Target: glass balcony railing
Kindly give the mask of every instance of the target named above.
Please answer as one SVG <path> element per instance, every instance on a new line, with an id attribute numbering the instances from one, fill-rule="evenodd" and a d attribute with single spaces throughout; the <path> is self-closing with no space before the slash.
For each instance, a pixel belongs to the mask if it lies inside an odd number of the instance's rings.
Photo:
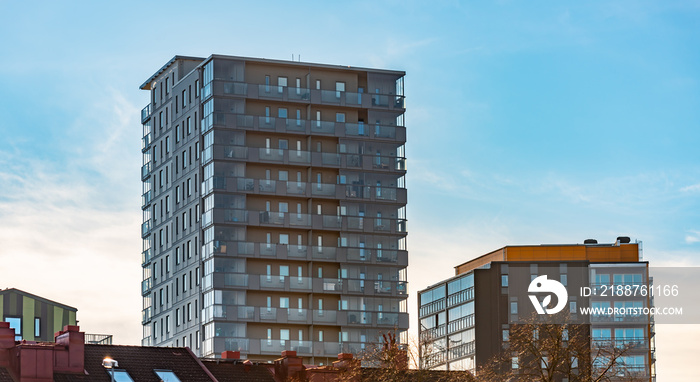
<path id="1" fill-rule="evenodd" d="M 147 179 L 150 175 L 151 171 L 151 162 L 148 162 L 142 166 L 142 180 L 143 180 Z"/>
<path id="2" fill-rule="evenodd" d="M 152 287 L 152 279 L 150 278 L 147 279 L 142 281 L 142 295 L 147 293 L 148 292 L 149 292 Z"/>
<path id="3" fill-rule="evenodd" d="M 142 323 L 144 323 L 144 324 L 150 321 L 152 316 L 152 309 L 153 308 L 149 307 L 142 310 Z"/>
<path id="4" fill-rule="evenodd" d="M 249 98 L 267 99 L 300 102 L 306 103 L 313 102 L 346 106 L 398 109 L 404 109 L 404 96 L 400 95 L 344 91 L 330 90 L 323 90 L 267 84 L 256 84 L 218 79 L 213 84 L 213 89 L 210 88 L 212 84 L 208 84 L 202 91 L 203 101 L 211 92 L 215 94 L 245 96 Z"/>
<path id="5" fill-rule="evenodd" d="M 148 206 L 151 202 L 153 193 L 149 190 L 142 195 L 142 207 L 144 207 Z"/>
<path id="6" fill-rule="evenodd" d="M 150 234 L 152 228 L 151 225 L 151 221 L 150 219 L 143 223 L 142 224 L 142 237 L 144 237 Z"/>
<path id="7" fill-rule="evenodd" d="M 289 118 L 243 114 L 215 112 L 212 116 L 210 125 L 208 120 L 202 123 L 202 131 L 206 132 L 205 127 L 213 124 L 225 128 L 229 128 L 298 133 L 310 135 L 311 134 L 356 137 L 368 137 L 382 139 L 405 141 L 405 127 L 401 126 L 375 124 L 371 125 L 358 122 L 342 122 Z"/>
<path id="8" fill-rule="evenodd" d="M 151 248 L 144 250 L 142 253 L 142 264 L 144 265 L 150 262 L 152 258 L 153 254 L 153 250 Z"/>
<path id="9" fill-rule="evenodd" d="M 142 137 L 142 151 L 146 151 L 147 150 L 151 147 L 152 139 L 152 135 L 150 132 Z"/>
<path id="10" fill-rule="evenodd" d="M 150 116 L 151 114 L 151 106 L 150 102 L 147 106 L 142 109 L 141 113 L 141 117 L 142 123 L 145 123 Z"/>

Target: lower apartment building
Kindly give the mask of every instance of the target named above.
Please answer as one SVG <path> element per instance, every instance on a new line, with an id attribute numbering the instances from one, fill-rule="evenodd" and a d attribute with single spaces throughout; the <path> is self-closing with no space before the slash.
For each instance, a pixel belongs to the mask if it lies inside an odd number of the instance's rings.
<path id="1" fill-rule="evenodd" d="M 606 375 L 612 378 L 634 378 L 651 381 L 655 379 L 654 326 L 653 316 L 633 314 L 634 309 L 653 306 L 653 298 L 646 296 L 626 296 L 610 292 L 617 287 L 651 285 L 647 263 L 641 260 L 641 243 L 631 243 L 628 237 L 619 237 L 614 244 L 601 244 L 589 239 L 583 244 L 559 245 L 507 246 L 455 267 L 455 276 L 419 291 L 419 353 L 421 369 L 466 370 L 486 375 L 494 371 L 500 375 L 530 373 L 526 368 L 545 369 L 555 375 L 554 381 L 567 381 L 585 373 L 599 373 L 610 364 L 611 368 Z M 586 308 L 598 309 L 590 314 Z"/>
<path id="2" fill-rule="evenodd" d="M 214 55 L 207 58 L 175 56 L 140 86 L 150 94 L 150 103 L 142 110 L 143 252 L 143 345 L 188 346 L 199 356 L 213 357 L 225 351 L 238 351 L 249 359 L 273 360 L 284 350 L 296 351 L 307 363 L 329 364 L 340 352 L 357 353 L 379 341 L 386 332 L 405 333 L 407 327 L 406 172 L 403 79 L 405 73 L 398 71 Z"/>

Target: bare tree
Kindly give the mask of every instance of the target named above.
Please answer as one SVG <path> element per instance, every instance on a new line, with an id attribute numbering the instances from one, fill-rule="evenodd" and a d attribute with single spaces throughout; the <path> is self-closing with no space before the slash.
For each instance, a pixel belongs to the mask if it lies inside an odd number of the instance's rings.
<path id="1" fill-rule="evenodd" d="M 643 375 L 624 366 L 620 359 L 634 347 L 627 345 L 616 346 L 612 341 L 591 341 L 590 324 L 561 324 L 561 322 L 569 322 L 565 314 L 544 319 L 539 316 L 534 316 L 525 323 L 511 325 L 501 353 L 494 357 L 489 363 L 479 368 L 477 372 L 477 380 L 485 382 L 506 381 L 531 381 L 552 382 L 566 380 L 573 382 L 640 381 L 649 380 Z"/>

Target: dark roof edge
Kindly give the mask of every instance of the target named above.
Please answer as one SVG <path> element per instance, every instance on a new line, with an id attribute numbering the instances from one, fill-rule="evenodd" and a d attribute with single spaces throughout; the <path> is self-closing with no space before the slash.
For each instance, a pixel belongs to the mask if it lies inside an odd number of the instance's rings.
<path id="1" fill-rule="evenodd" d="M 210 371 L 197 356 L 193 353 L 189 347 L 186 347 L 186 349 L 192 358 L 194 358 L 203 371 L 210 377 L 213 382 L 218 382 L 217 378 Z"/>
<path id="2" fill-rule="evenodd" d="M 286 65 L 308 66 L 321 68 L 341 70 L 351 70 L 366 71 L 390 74 L 405 76 L 406 72 L 397 70 L 383 69 L 361 67 L 357 67 L 346 65 L 338 65 L 296 61 L 248 57 L 223 55 L 217 54 L 213 54 L 205 60 L 207 61 L 213 58 L 234 59 L 256 62 L 263 63 L 268 63 Z"/>
<path id="3" fill-rule="evenodd" d="M 188 56 L 184 56 L 176 55 L 164 65 L 138 88 L 142 90 L 156 78 L 170 67 L 175 61 L 180 60 L 204 61 L 206 59 L 201 57 Z"/>
<path id="4" fill-rule="evenodd" d="M 44 302 L 62 307 L 72 311 L 77 312 L 78 309 L 67 305 L 62 303 L 57 302 L 43 297 L 14 288 L 8 288 L 3 290 L 0 290 L 0 294 L 7 292 L 13 291 L 19 294 L 27 296 Z"/>

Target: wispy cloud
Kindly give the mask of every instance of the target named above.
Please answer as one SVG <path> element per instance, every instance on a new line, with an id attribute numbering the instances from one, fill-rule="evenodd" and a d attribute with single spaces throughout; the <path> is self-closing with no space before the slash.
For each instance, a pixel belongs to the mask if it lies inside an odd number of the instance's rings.
<path id="1" fill-rule="evenodd" d="M 700 183 L 696 184 L 695 184 L 683 187 L 679 190 L 682 192 L 686 192 L 691 193 L 700 192 Z"/>
<path id="2" fill-rule="evenodd" d="M 137 108 L 113 91 L 109 96 L 85 106 L 91 111 L 76 117 L 65 135 L 70 144 L 61 145 L 65 158 L 31 159 L 22 151 L 4 152 L 0 155 L 0 231 L 1 288 L 16 287 L 78 308 L 78 318 L 86 331 L 115 334 L 120 343 L 139 343 L 140 336 L 138 291 L 132 286 L 139 284 L 140 242 L 138 236 L 140 221 L 139 205 L 138 150 L 132 150 L 138 143 L 132 127 L 137 126 Z"/>
<path id="3" fill-rule="evenodd" d="M 691 230 L 686 234 L 685 238 L 685 242 L 688 244 L 692 244 L 700 242 L 700 231 L 692 230 Z"/>

